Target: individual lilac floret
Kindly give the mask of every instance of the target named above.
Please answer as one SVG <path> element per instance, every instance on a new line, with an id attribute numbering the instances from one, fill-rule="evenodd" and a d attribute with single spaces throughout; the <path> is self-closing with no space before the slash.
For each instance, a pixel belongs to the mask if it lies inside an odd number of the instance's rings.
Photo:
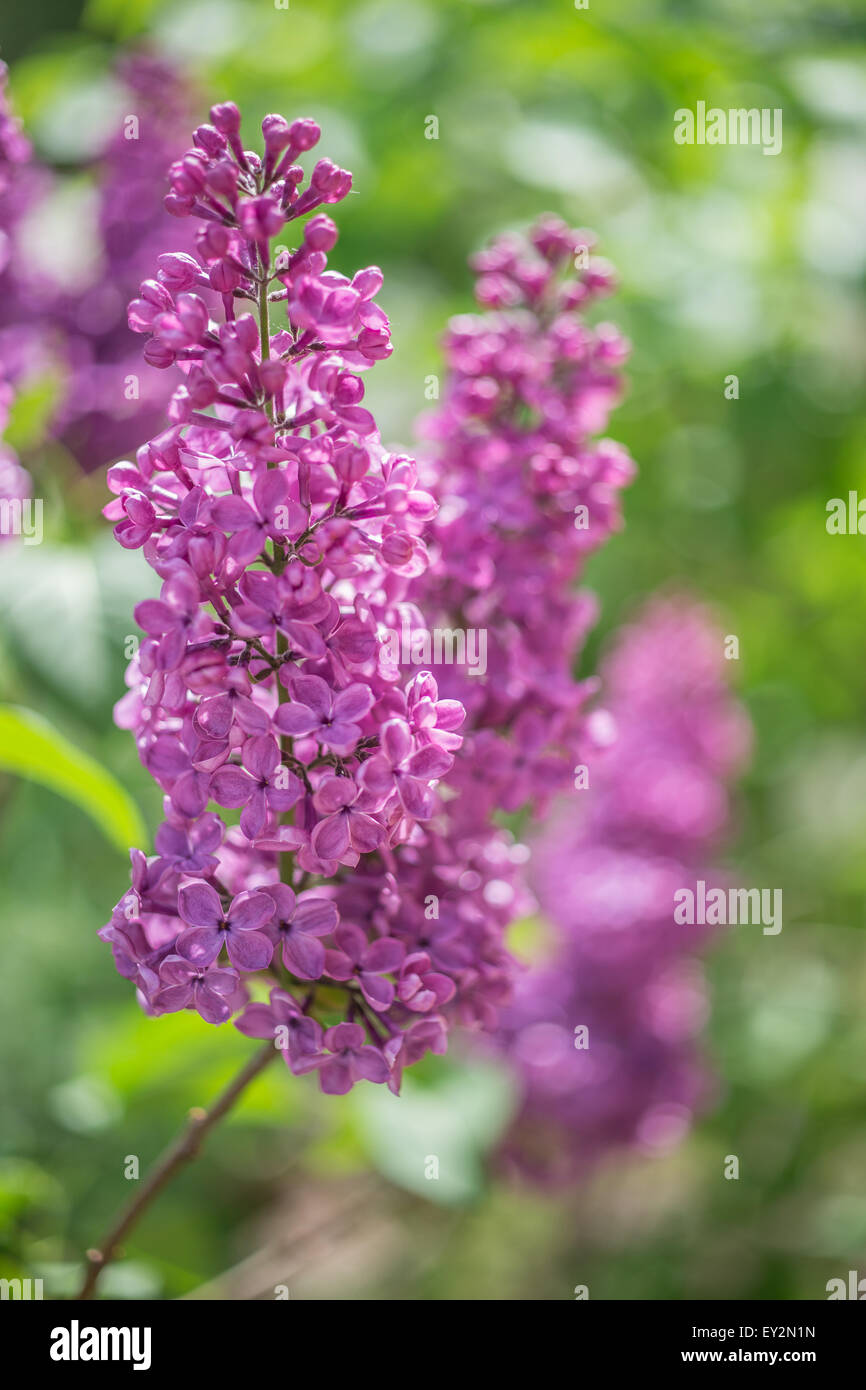
<path id="1" fill-rule="evenodd" d="M 324 1036 L 324 1043 L 329 1055 L 300 1060 L 295 1067 L 296 1072 L 301 1073 L 314 1069 L 319 1071 L 321 1089 L 327 1094 L 341 1095 L 347 1093 L 357 1081 L 366 1080 L 382 1083 L 389 1079 L 389 1066 L 379 1049 L 367 1044 L 364 1029 L 355 1024 L 343 1023 L 327 1030 Z"/>

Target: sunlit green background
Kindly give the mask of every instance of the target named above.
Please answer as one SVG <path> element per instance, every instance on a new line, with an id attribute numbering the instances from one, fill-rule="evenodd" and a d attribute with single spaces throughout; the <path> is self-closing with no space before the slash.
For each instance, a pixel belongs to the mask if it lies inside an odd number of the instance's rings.
<path id="1" fill-rule="evenodd" d="M 823 1298 L 827 1279 L 866 1267 L 866 855 L 866 741 L 864 737 L 866 572 L 863 538 L 826 534 L 825 502 L 866 484 L 862 393 L 866 87 L 862 6 L 792 0 L 593 0 L 581 11 L 568 0 L 294 0 L 282 11 L 269 0 L 14 0 L 3 9 L 2 53 L 13 69 L 13 95 L 43 158 L 71 171 L 99 146 L 116 46 L 147 35 L 188 66 L 203 100 L 236 99 L 251 124 L 270 110 L 318 118 L 325 152 L 355 171 L 355 193 L 342 208 L 337 269 L 381 263 L 397 349 L 368 388 L 387 440 L 409 440 L 446 316 L 469 307 L 468 253 L 489 235 L 549 209 L 596 229 L 623 282 L 611 313 L 634 340 L 629 397 L 611 426 L 641 465 L 627 502 L 627 529 L 590 566 L 604 616 L 586 658 L 648 592 L 674 580 L 710 600 L 741 647 L 731 671 L 758 730 L 756 760 L 743 791 L 730 857 L 741 882 L 783 887 L 786 925 L 778 938 L 745 928 L 730 933 L 710 961 L 713 1007 L 708 1045 L 720 1078 L 718 1106 L 672 1157 L 613 1160 L 580 1192 L 548 1196 L 486 1179 L 484 1157 L 508 1111 L 501 1077 L 448 1061 L 410 1087 L 402 1110 L 373 1089 L 336 1103 L 275 1068 L 264 1076 L 195 1168 L 156 1204 L 104 1286 L 113 1297 L 272 1296 L 280 1283 L 296 1298 L 567 1299 L 584 1283 L 593 1298 Z M 149 1163 L 190 1105 L 206 1102 L 249 1052 L 246 1039 L 187 1016 L 145 1020 L 95 934 L 125 884 L 125 858 L 79 809 L 35 784 L 0 775 L 2 1146 L 0 1193 L 5 1273 L 43 1274 L 48 1294 L 69 1290 L 76 1253 L 94 1242 L 129 1188 L 122 1171 L 128 1154 Z M 12 426 L 45 499 L 46 543 L 0 559 L 0 698 L 42 713 L 125 784 L 153 829 L 160 804 L 127 735 L 110 726 L 111 704 L 123 690 L 124 640 L 145 581 L 138 556 L 120 551 L 100 517 L 101 480 L 83 481 L 59 449 L 38 449 L 38 402 Z M 679 147 L 672 139 L 674 109 L 698 102 L 784 109 L 784 149 L 775 159 L 752 147 Z M 449 1183 L 419 1182 L 417 1155 L 448 1155 Z M 724 1157 L 739 1155 L 740 1181 L 723 1180 Z M 439 117 L 439 140 L 423 138 L 428 115 Z M 728 375 L 739 376 L 739 400 L 724 397 Z"/>

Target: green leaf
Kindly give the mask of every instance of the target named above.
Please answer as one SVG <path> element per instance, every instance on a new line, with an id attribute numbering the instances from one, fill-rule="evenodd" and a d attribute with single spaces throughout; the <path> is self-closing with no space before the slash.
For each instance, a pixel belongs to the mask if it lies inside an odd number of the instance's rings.
<path id="1" fill-rule="evenodd" d="M 112 843 L 124 852 L 134 845 L 141 846 L 146 838 L 146 830 L 136 805 L 121 785 L 99 763 L 67 741 L 47 720 L 25 708 L 0 704 L 0 768 L 39 783 L 67 799 L 88 813 Z"/>

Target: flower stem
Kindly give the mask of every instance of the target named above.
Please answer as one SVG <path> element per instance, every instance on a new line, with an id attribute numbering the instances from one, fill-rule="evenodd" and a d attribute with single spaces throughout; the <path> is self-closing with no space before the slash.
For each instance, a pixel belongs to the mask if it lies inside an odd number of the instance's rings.
<path id="1" fill-rule="evenodd" d="M 87 1251 L 88 1270 L 77 1298 L 85 1301 L 93 1297 L 100 1274 L 116 1255 L 121 1243 L 153 1200 L 183 1166 L 197 1156 L 208 1133 L 228 1113 L 244 1090 L 279 1052 L 269 1040 L 248 1062 L 221 1094 L 209 1110 L 197 1108 L 190 1111 L 187 1124 L 174 1142 L 165 1150 L 132 1200 L 121 1213 L 98 1247 Z"/>

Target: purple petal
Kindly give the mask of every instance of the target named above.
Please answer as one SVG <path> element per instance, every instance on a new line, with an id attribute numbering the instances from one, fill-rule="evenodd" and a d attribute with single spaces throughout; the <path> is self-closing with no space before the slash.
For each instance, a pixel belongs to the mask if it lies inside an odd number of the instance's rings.
<path id="1" fill-rule="evenodd" d="M 402 804 L 408 815 L 420 820 L 428 819 L 432 812 L 434 801 L 432 791 L 418 780 L 402 775 L 397 781 L 397 788 Z"/>
<path id="2" fill-rule="evenodd" d="M 268 736 L 251 738 L 246 741 L 243 747 L 242 754 L 243 762 L 245 767 L 256 780 L 267 780 L 277 766 L 280 760 L 279 748 L 276 740 Z"/>
<path id="3" fill-rule="evenodd" d="M 334 1052 L 345 1049 L 356 1050 L 364 1045 L 365 1035 L 363 1028 L 357 1024 L 345 1022 L 334 1026 L 326 1031 L 324 1040 L 327 1048 Z"/>
<path id="4" fill-rule="evenodd" d="M 402 942 L 393 938 L 386 937 L 375 940 L 364 953 L 362 963 L 364 970 L 375 973 L 390 973 L 399 969 L 405 956 L 405 948 Z"/>
<path id="5" fill-rule="evenodd" d="M 240 819 L 240 828 L 244 835 L 250 840 L 256 839 L 261 833 L 265 825 L 267 816 L 267 802 L 265 792 L 260 788 L 256 787 L 243 810 Z"/>
<path id="6" fill-rule="evenodd" d="M 309 980 L 320 979 L 325 968 L 325 949 L 321 942 L 314 937 L 295 930 L 288 934 L 283 944 L 283 960 L 287 968 L 301 979 Z"/>
<path id="7" fill-rule="evenodd" d="M 223 767 L 213 774 L 210 784 L 211 799 L 226 807 L 237 807 L 245 805 L 254 789 L 254 782 L 243 770 L 232 767 Z"/>
<path id="8" fill-rule="evenodd" d="M 293 649 L 304 655 L 319 659 L 324 657 L 327 653 L 327 648 L 319 632 L 312 625 L 293 620 L 284 623 L 284 629 Z"/>
<path id="9" fill-rule="evenodd" d="M 222 920 L 223 914 L 221 901 L 215 889 L 208 884 L 200 882 L 186 885 L 180 889 L 178 896 L 178 910 L 182 918 L 188 925 L 198 927 L 216 927 Z"/>
<path id="10" fill-rule="evenodd" d="M 262 892 L 242 893 L 235 897 L 229 910 L 228 919 L 233 931 L 246 931 L 258 929 L 273 917 L 274 903 L 270 896 Z"/>
<path id="11" fill-rule="evenodd" d="M 270 1006 L 255 1002 L 248 1005 L 241 1016 L 235 1020 L 235 1027 L 246 1036 L 263 1039 L 273 1038 L 275 1034 L 276 1022 Z"/>
<path id="12" fill-rule="evenodd" d="M 320 741 L 336 753 L 344 755 L 352 751 L 360 738 L 362 732 L 359 726 L 354 724 L 336 721 L 328 727 L 324 727 L 319 734 Z"/>
<path id="13" fill-rule="evenodd" d="M 247 971 L 256 971 L 265 969 L 271 962 L 274 948 L 273 943 L 260 931 L 231 932 L 227 939 L 227 947 L 229 958 L 237 968 Z"/>
<path id="14" fill-rule="evenodd" d="M 385 836 L 385 827 L 371 816 L 363 813 L 349 812 L 351 844 L 359 853 L 370 853 L 380 845 Z"/>
<path id="15" fill-rule="evenodd" d="M 347 1094 L 352 1088 L 353 1083 L 352 1072 L 349 1059 L 341 1056 L 327 1059 L 320 1067 L 320 1085 L 323 1093 L 337 1095 Z"/>
<path id="16" fill-rule="evenodd" d="M 320 676 L 302 674 L 293 678 L 291 685 L 291 692 L 293 699 L 304 705 L 308 706 L 321 720 L 330 716 L 332 708 L 332 690 Z"/>
<path id="17" fill-rule="evenodd" d="M 434 745 L 427 745 L 416 752 L 411 758 L 408 764 L 408 771 L 411 776 L 424 780 L 430 780 L 441 777 L 449 770 L 453 763 L 453 758 L 441 748 Z"/>
<path id="18" fill-rule="evenodd" d="M 326 950 L 325 971 L 333 979 L 343 981 L 350 979 L 354 973 L 354 962 L 341 951 L 332 949 Z"/>
<path id="19" fill-rule="evenodd" d="M 320 717 L 308 706 L 299 702 L 294 701 L 289 704 L 280 706 L 274 717 L 274 725 L 282 732 L 292 737 L 307 735 L 320 727 Z"/>
<path id="20" fill-rule="evenodd" d="M 398 766 L 408 757 L 412 750 L 412 737 L 408 724 L 400 719 L 391 719 L 384 724 L 381 731 L 380 740 L 384 753 L 393 766 Z"/>
<path id="21" fill-rule="evenodd" d="M 354 1053 L 352 1060 L 352 1070 L 355 1076 L 380 1084 L 387 1081 L 390 1073 L 388 1065 L 380 1052 L 371 1046 L 367 1045 Z"/>
<path id="22" fill-rule="evenodd" d="M 391 982 L 379 975 L 363 973 L 358 976 L 362 994 L 373 1009 L 379 1012 L 383 1012 L 389 1008 L 395 996 L 395 986 Z"/>
<path id="23" fill-rule="evenodd" d="M 335 941 L 342 952 L 356 965 L 360 962 L 368 948 L 368 940 L 364 931 L 358 926 L 348 923 L 342 923 L 335 932 Z"/>
<path id="24" fill-rule="evenodd" d="M 312 834 L 311 845 L 314 852 L 321 859 L 340 859 L 350 845 L 348 818 L 341 813 L 327 818 L 318 824 Z"/>
<path id="25" fill-rule="evenodd" d="M 198 967 L 206 967 L 212 964 L 220 952 L 224 934 L 215 928 L 191 928 L 181 933 L 176 944 L 177 952 L 192 964 Z"/>
<path id="26" fill-rule="evenodd" d="M 308 897 L 302 896 L 295 909 L 293 921 L 298 930 L 312 936 L 324 936 L 335 929 L 340 918 L 335 904 L 329 899 L 314 896 Z"/>
<path id="27" fill-rule="evenodd" d="M 178 956 L 168 956 L 160 968 L 160 979 L 173 986 L 187 986 L 195 973 L 195 969 L 189 963 Z"/>
<path id="28" fill-rule="evenodd" d="M 215 1025 L 225 1022 L 229 1017 L 231 1011 L 228 1004 L 221 994 L 217 993 L 208 982 L 195 985 L 193 989 L 193 996 L 196 1009 L 204 1020 Z"/>
<path id="29" fill-rule="evenodd" d="M 374 696 L 370 687 L 360 683 L 356 683 L 337 693 L 333 703 L 333 714 L 336 719 L 353 722 L 362 718 L 369 712 L 374 702 Z"/>
<path id="30" fill-rule="evenodd" d="M 168 605 L 160 600 L 149 599 L 141 602 L 135 607 L 134 614 L 135 620 L 140 627 L 151 636 L 159 637 L 176 624 L 176 614 Z"/>
<path id="31" fill-rule="evenodd" d="M 233 531 L 254 526 L 258 520 L 251 507 L 241 498 L 234 496 L 227 496 L 218 499 L 214 504 L 212 510 L 212 516 L 219 529 L 227 531 Z"/>
<path id="32" fill-rule="evenodd" d="M 184 985 L 175 985 L 159 990 L 153 1000 L 154 1007 L 161 1012 L 169 1013 L 188 1008 L 193 999 L 194 991 L 191 982 Z"/>
<path id="33" fill-rule="evenodd" d="M 394 786 L 394 779 L 392 767 L 386 757 L 381 754 L 376 754 L 362 765 L 359 775 L 359 783 L 377 799 L 383 800 L 393 792 Z"/>
<path id="34" fill-rule="evenodd" d="M 294 916 L 296 904 L 296 897 L 294 892 L 287 884 L 277 883 L 260 890 L 273 901 L 274 907 L 273 921 L 291 922 Z"/>
<path id="35" fill-rule="evenodd" d="M 324 778 L 315 794 L 314 801 L 317 810 L 325 814 L 332 814 L 351 804 L 356 799 L 357 789 L 351 778 L 332 776 Z"/>

